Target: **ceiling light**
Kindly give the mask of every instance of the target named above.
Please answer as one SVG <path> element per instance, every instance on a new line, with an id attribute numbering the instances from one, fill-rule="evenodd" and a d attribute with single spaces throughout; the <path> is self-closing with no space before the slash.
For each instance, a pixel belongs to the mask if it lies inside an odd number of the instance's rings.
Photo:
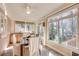
<path id="1" fill-rule="evenodd" d="M 30 11 L 26 11 L 26 14 L 30 14 L 32 12 Z"/>
<path id="2" fill-rule="evenodd" d="M 31 8 L 28 4 L 26 7 L 26 14 L 30 14 L 31 12 Z"/>
<path id="3" fill-rule="evenodd" d="M 5 15 L 7 16 L 7 11 L 5 11 Z"/>

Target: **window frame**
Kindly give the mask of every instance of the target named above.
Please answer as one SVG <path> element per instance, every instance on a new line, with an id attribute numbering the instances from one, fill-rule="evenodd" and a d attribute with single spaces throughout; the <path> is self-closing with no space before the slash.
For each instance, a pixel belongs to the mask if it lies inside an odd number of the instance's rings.
<path id="1" fill-rule="evenodd" d="M 27 22 L 19 21 L 15 21 L 15 32 L 17 32 L 16 29 L 16 24 L 21 24 L 19 25 L 24 24 L 29 25 L 29 28 L 31 24 L 33 29 L 31 30 L 34 31 L 34 26 L 35 24 L 31 22 Z M 23 32 L 20 30 L 21 33 L 24 33 L 26 31 Z M 29 29 L 28 32 L 30 31 Z M 25 27 L 25 25 L 23 26 Z M 23 29 L 25 30 L 25 28 Z M 20 25 L 20 27 L 21 27 L 21 26 Z"/>
<path id="2" fill-rule="evenodd" d="M 74 16 L 77 16 L 78 18 L 76 21 L 77 21 L 76 27 L 77 27 L 76 31 L 78 32 L 77 34 L 78 37 L 79 33 L 78 35 L 79 31 L 78 31 L 79 27 L 78 29 L 79 26 L 78 25 L 79 21 L 78 21 L 79 17 L 79 13 L 78 15 L 79 9 L 78 5 L 74 5 L 73 7 L 68 8 L 64 9 L 64 10 L 52 15 L 47 17 L 47 41 L 45 42 L 49 43 L 50 41 L 48 35 L 49 37 L 48 27 L 49 19 L 50 17 L 58 15 L 66 11 L 71 10 L 77 8 L 78 12 L 77 12 Z M 63 20 L 68 18 L 72 18 L 73 16 L 69 15 L 69 16 L 58 19 L 57 18 L 59 24 L 59 20 Z M 77 36 L 76 42 L 76 46 L 77 44 L 76 48 L 77 46 L 79 48 L 78 46 L 79 44 L 78 40 L 79 42 L 78 38 Z M 52 41 L 51 43 L 56 43 Z M 64 45 L 59 44 L 62 46 Z M 59 27 L 59 26 L 58 25 L 58 27 Z M 67 46 L 67 48 L 68 48 L 68 47 Z"/>

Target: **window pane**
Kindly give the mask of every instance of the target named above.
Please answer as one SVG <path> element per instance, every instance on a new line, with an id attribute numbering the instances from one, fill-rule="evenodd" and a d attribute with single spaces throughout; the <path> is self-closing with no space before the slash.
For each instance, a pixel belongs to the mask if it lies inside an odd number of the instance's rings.
<path id="1" fill-rule="evenodd" d="M 63 35 L 64 35 L 62 27 L 62 21 L 64 20 L 60 20 L 59 23 L 59 43 L 63 42 Z"/>
<path id="2" fill-rule="evenodd" d="M 20 24 L 16 24 L 15 27 L 15 32 L 20 32 L 21 25 Z"/>
<path id="3" fill-rule="evenodd" d="M 25 24 L 21 24 L 20 28 L 21 27 L 20 29 L 22 33 L 23 32 L 25 31 Z"/>
<path id="4" fill-rule="evenodd" d="M 39 34 L 42 38 L 44 35 L 44 28 L 42 24 L 40 24 L 39 27 Z"/>
<path id="5" fill-rule="evenodd" d="M 60 31 L 61 36 L 59 36 L 63 39 L 61 39 L 61 43 L 62 43 L 68 46 L 76 47 L 76 17 L 71 18 L 62 20 L 61 19 L 60 25 L 61 23 L 60 27 L 61 29 L 62 27 L 62 31 L 60 28 Z M 61 35 L 61 33 L 62 33 L 62 34 Z"/>
<path id="6" fill-rule="evenodd" d="M 62 13 L 62 17 L 65 17 L 71 15 L 71 12 L 74 16 L 77 12 L 77 8 L 70 10 L 66 12 Z"/>
<path id="7" fill-rule="evenodd" d="M 58 39 L 58 31 L 57 33 L 58 27 L 58 22 L 52 22 L 50 23 L 49 24 L 49 39 L 52 40 L 53 40 L 53 41 L 58 43 L 59 42 Z"/>
<path id="8" fill-rule="evenodd" d="M 27 24 L 23 23 L 16 23 L 15 28 L 15 32 L 32 32 L 33 30 L 33 24 L 29 24 L 25 23 Z"/>
<path id="9" fill-rule="evenodd" d="M 73 17 L 72 22 L 73 22 L 72 25 L 72 39 L 71 37 L 70 41 L 68 41 L 67 45 L 71 46 L 76 48 L 76 39 L 77 35 L 76 32 L 77 34 L 76 30 L 77 18 L 78 17 Z"/>

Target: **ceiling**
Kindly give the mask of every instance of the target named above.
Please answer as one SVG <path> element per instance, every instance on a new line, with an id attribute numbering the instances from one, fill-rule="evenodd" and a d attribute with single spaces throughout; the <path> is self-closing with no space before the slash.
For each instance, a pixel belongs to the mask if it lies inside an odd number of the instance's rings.
<path id="1" fill-rule="evenodd" d="M 27 15 L 26 14 L 25 9 L 26 11 L 25 7 L 25 4 L 23 3 L 7 3 L 5 4 L 8 15 L 12 20 L 25 20 L 29 19 L 30 21 L 34 21 L 34 22 L 39 20 L 40 18 L 49 13 L 49 12 L 54 10 L 64 4 L 62 3 L 29 3 L 29 4 L 31 7 L 31 14 Z"/>

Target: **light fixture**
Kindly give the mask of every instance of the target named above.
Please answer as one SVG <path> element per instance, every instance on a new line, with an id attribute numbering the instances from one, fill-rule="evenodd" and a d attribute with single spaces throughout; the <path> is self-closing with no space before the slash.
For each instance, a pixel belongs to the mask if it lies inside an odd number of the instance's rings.
<path id="1" fill-rule="evenodd" d="M 30 14 L 31 12 L 31 6 L 27 4 L 26 9 L 26 14 Z"/>
<path id="2" fill-rule="evenodd" d="M 26 14 L 30 14 L 31 12 L 30 11 L 26 11 Z"/>
<path id="3" fill-rule="evenodd" d="M 31 6 L 28 4 L 24 4 L 25 6 L 25 14 L 26 12 L 25 19 L 26 17 L 25 22 L 25 33 L 27 32 L 26 29 L 27 30 L 26 26 L 26 22 L 28 22 L 29 16 L 30 13 L 31 15 Z M 23 35 L 26 36 L 26 34 Z"/>
<path id="4" fill-rule="evenodd" d="M 8 15 L 6 9 L 5 12 L 5 16 L 7 16 Z"/>

